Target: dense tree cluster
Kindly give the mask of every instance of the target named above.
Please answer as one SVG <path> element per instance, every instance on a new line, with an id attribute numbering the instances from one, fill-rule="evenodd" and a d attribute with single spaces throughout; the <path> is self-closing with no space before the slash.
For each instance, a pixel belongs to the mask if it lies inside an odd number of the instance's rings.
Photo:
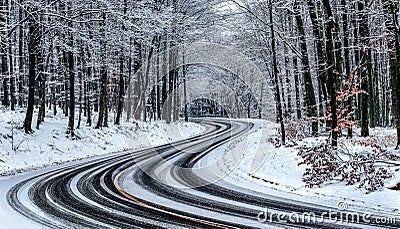
<path id="1" fill-rule="evenodd" d="M 26 109 L 26 118 L 24 122 L 25 133 L 32 133 L 32 119 L 34 108 L 38 109 L 37 129 L 44 120 L 46 109 L 52 110 L 55 114 L 61 110 L 69 118 L 68 131 L 73 137 L 75 128 L 80 126 L 82 114 L 87 116 L 87 125 L 92 125 L 92 112 L 98 113 L 98 117 L 94 124 L 99 128 L 108 126 L 109 111 L 115 112 L 114 122 L 119 125 L 127 98 L 130 103 L 127 110 L 127 119 L 140 119 L 159 118 L 168 94 L 173 91 L 183 73 L 182 69 L 175 70 L 165 77 L 159 76 L 159 79 L 147 79 L 146 74 L 138 76 L 134 75 L 153 55 L 181 43 L 194 41 L 204 37 L 209 25 L 215 18 L 215 7 L 219 1 L 156 0 L 128 1 L 110 1 L 50 0 L 46 1 L 24 0 L 1 0 L 0 5 L 0 57 L 1 103 L 12 110 L 19 108 Z M 156 99 L 147 99 L 144 89 L 150 80 L 162 82 L 152 93 Z M 177 119 L 177 97 L 171 100 L 173 109 L 166 111 L 168 119 Z M 173 60 L 174 53 L 164 58 Z M 75 121 L 75 117 L 79 117 L 77 125 Z M 152 117 L 146 117 L 150 112 Z M 75 110 L 80 112 L 75 115 Z"/>
<path id="2" fill-rule="evenodd" d="M 277 105 L 277 119 L 282 125 L 282 141 L 285 141 L 283 121 L 294 117 L 300 119 L 306 117 L 312 123 L 311 132 L 314 136 L 326 129 L 330 130 L 332 145 L 336 146 L 338 138 L 347 127 L 348 138 L 353 134 L 352 126 L 357 123 L 361 128 L 361 134 L 364 138 L 369 135 L 369 127 L 383 127 L 396 126 L 398 134 L 398 144 L 400 144 L 399 105 L 400 74 L 399 67 L 400 48 L 399 44 L 400 32 L 398 23 L 399 9 L 399 2 L 394 0 L 382 1 L 364 0 L 360 1 L 338 0 L 331 1 L 325 0 L 316 1 L 300 0 L 277 1 L 271 0 L 248 0 L 240 1 L 232 0 L 236 5 L 237 9 L 245 13 L 240 28 L 236 28 L 238 38 L 236 45 L 243 47 L 247 54 L 259 60 L 269 75 L 274 88 Z"/>
<path id="3" fill-rule="evenodd" d="M 0 0 L 0 57 L 1 103 L 12 110 L 19 108 L 26 109 L 25 132 L 32 132 L 32 117 L 35 106 L 38 110 L 37 129 L 44 120 L 47 108 L 56 113 L 61 111 L 69 117 L 68 132 L 73 137 L 75 128 L 80 126 L 82 115 L 86 116 L 88 124 L 100 128 L 108 126 L 109 112 L 115 113 L 114 123 L 119 124 L 124 110 L 127 120 L 163 118 L 168 122 L 178 120 L 181 103 L 186 104 L 186 85 L 183 95 L 177 91 L 178 84 L 186 84 L 187 66 L 175 68 L 178 53 L 164 52 L 163 56 L 155 55 L 180 44 L 196 41 L 211 41 L 233 46 L 242 51 L 258 65 L 268 79 L 275 93 L 277 119 L 281 127 L 282 142 L 285 142 L 285 120 L 293 118 L 310 121 L 311 133 L 314 137 L 326 129 L 330 131 L 332 145 L 337 145 L 337 139 L 347 127 L 347 136 L 351 137 L 354 123 L 362 127 L 361 136 L 369 136 L 369 127 L 384 126 L 395 126 L 400 137 L 400 60 L 399 27 L 398 22 L 399 2 L 394 0 L 376 1 L 322 0 L 318 1 L 298 0 L 211 0 L 159 0 L 121 1 L 109 0 L 103 1 L 55 0 L 40 1 L 28 0 Z M 157 69 L 156 78 L 149 78 L 149 60 L 170 63 L 169 69 Z M 251 107 L 258 107 L 248 101 L 248 115 Z M 156 86 L 147 91 L 148 85 L 154 82 Z M 92 113 L 99 114 L 94 123 Z M 135 74 L 140 69 L 145 69 L 139 74 Z M 165 76 L 158 72 L 169 72 Z M 74 123 L 77 115 L 79 123 Z"/>

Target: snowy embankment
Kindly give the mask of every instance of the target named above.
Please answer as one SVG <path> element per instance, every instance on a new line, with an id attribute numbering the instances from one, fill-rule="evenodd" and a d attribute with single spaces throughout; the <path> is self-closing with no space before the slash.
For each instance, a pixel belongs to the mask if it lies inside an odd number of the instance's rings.
<path id="1" fill-rule="evenodd" d="M 257 120 L 252 120 L 255 124 L 255 130 L 251 134 L 236 141 L 231 146 L 214 150 L 196 165 L 202 167 L 214 162 L 223 163 L 227 163 L 222 160 L 217 160 L 224 154 L 236 154 L 236 157 L 241 158 L 233 171 L 226 171 L 227 175 L 223 179 L 224 181 L 243 188 L 266 194 L 319 205 L 335 208 L 339 202 L 343 202 L 348 205 L 348 211 L 356 211 L 376 213 L 380 215 L 398 217 L 400 206 L 400 192 L 389 189 L 400 182 L 400 176 L 399 167 L 394 166 L 390 167 L 390 171 L 394 174 L 393 178 L 385 180 L 385 187 L 378 191 L 367 193 L 365 189 L 358 187 L 358 184 L 348 186 L 343 182 L 338 179 L 319 187 L 307 188 L 303 180 L 303 175 L 307 167 L 306 165 L 298 165 L 303 160 L 298 156 L 299 148 L 303 145 L 311 145 L 326 140 L 326 137 L 303 139 L 298 146 L 288 148 L 282 147 L 276 149 L 271 140 L 277 135 L 277 126 L 269 122 Z M 395 131 L 386 129 L 373 129 L 370 136 L 390 136 L 395 135 Z M 357 137 L 353 140 L 349 140 L 341 139 L 342 143 L 347 145 L 350 148 L 354 147 L 353 142 L 361 141 L 362 139 Z M 361 151 L 363 147 L 358 145 L 356 149 Z M 226 168 L 226 165 L 222 164 L 218 168 Z"/>
<path id="2" fill-rule="evenodd" d="M 25 134 L 22 127 L 25 114 L 20 112 L 0 111 L 0 176 L 5 176 L 53 165 L 120 151 L 128 149 L 140 149 L 152 146 L 160 145 L 190 137 L 202 133 L 205 129 L 201 124 L 180 122 L 168 125 L 164 122 L 159 121 L 147 123 L 142 122 L 132 123 L 125 123 L 120 126 L 114 126 L 112 120 L 113 116 L 111 115 L 108 128 L 98 129 L 86 126 L 86 119 L 83 118 L 80 128 L 75 130 L 76 138 L 72 140 L 66 133 L 68 119 L 60 112 L 55 116 L 51 113 L 47 113 L 44 123 L 32 134 Z M 33 124 L 36 124 L 36 115 L 34 115 Z"/>

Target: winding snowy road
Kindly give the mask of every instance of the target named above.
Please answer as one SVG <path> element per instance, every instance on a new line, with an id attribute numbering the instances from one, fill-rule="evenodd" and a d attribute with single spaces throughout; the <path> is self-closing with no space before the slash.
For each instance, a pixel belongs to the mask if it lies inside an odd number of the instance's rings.
<path id="1" fill-rule="evenodd" d="M 11 189 L 7 192 L 7 202 L 12 208 L 31 220 L 33 224 L 55 228 L 147 228 L 151 227 L 170 228 L 260 228 L 280 226 L 298 228 L 338 228 L 338 224 L 317 221 L 291 222 L 286 214 L 283 221 L 278 214 L 273 214 L 274 211 L 285 212 L 311 212 L 318 214 L 332 210 L 325 207 L 272 196 L 247 189 L 231 182 L 224 181 L 223 176 L 230 168 L 220 168 L 217 163 L 201 168 L 196 166 L 199 161 L 212 150 L 223 145 L 252 131 L 253 124 L 245 121 L 203 120 L 202 122 L 209 130 L 199 136 L 174 143 L 136 152 L 125 152 L 62 166 L 56 169 L 32 173 L 19 178 L 17 184 L 9 183 Z M 267 206 L 271 211 L 267 222 L 260 221 L 260 214 Z M 365 224 L 342 224 L 339 228 L 349 228 L 370 227 Z M 235 158 L 223 158 L 228 162 L 235 162 Z"/>

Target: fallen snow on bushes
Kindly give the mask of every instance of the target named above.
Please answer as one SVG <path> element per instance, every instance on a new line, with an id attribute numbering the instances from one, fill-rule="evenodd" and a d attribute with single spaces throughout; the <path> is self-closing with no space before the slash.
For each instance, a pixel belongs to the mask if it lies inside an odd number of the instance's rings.
<path id="1" fill-rule="evenodd" d="M 9 175 L 57 164 L 115 152 L 127 149 L 139 149 L 164 144 L 181 139 L 190 137 L 202 132 L 206 129 L 201 124 L 180 122 L 167 125 L 165 122 L 158 121 L 146 123 L 142 122 L 132 123 L 134 122 L 124 123 L 120 126 L 115 126 L 111 116 L 109 122 L 109 128 L 95 129 L 94 127 L 97 117 L 93 117 L 94 123 L 91 127 L 86 126 L 86 119 L 83 118 L 80 128 L 75 130 L 76 138 L 72 138 L 66 134 L 68 119 L 60 112 L 55 116 L 51 113 L 47 113 L 45 121 L 38 129 L 34 129 L 34 134 L 25 134 L 22 127 L 25 114 L 21 112 L 0 111 L 0 176 Z M 33 119 L 33 127 L 36 127 L 36 113 Z"/>
<path id="2" fill-rule="evenodd" d="M 255 131 L 248 136 L 241 138 L 233 147 L 222 149 L 218 149 L 208 155 L 199 162 L 198 166 L 204 166 L 213 162 L 224 163 L 222 160 L 217 160 L 224 154 L 235 154 L 240 159 L 235 169 L 227 172 L 227 176 L 223 180 L 234 185 L 238 185 L 243 188 L 275 196 L 336 208 L 337 204 L 344 201 L 348 206 L 348 211 L 359 211 L 363 212 L 374 213 L 388 217 L 393 216 L 399 220 L 400 206 L 400 192 L 389 189 L 400 182 L 399 166 L 390 167 L 390 171 L 394 174 L 393 178 L 385 180 L 385 187 L 381 190 L 367 193 L 366 189 L 358 188 L 358 184 L 348 186 L 343 182 L 338 179 L 319 187 L 307 188 L 302 179 L 307 166 L 305 165 L 299 165 L 302 159 L 298 155 L 300 145 L 309 145 L 318 144 L 318 142 L 326 141 L 326 137 L 312 138 L 307 138 L 300 142 L 298 146 L 286 148 L 285 147 L 275 148 L 273 142 L 274 137 L 278 133 L 277 126 L 269 122 L 257 120 L 252 120 L 255 124 Z M 371 136 L 377 136 L 378 139 L 385 138 L 392 138 L 389 136 L 395 136 L 395 131 L 387 129 L 371 129 Z M 350 148 L 353 147 L 352 142 L 364 140 L 356 136 L 355 140 L 340 140 Z M 357 145 L 357 150 L 365 149 L 369 146 L 364 146 Z M 218 168 L 226 168 L 226 165 L 221 164 Z M 387 147 L 393 147 L 390 143 Z"/>

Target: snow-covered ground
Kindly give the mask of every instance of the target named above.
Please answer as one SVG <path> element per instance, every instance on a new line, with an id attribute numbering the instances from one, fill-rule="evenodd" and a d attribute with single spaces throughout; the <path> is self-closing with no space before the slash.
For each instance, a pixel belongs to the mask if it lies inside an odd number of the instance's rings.
<path id="1" fill-rule="evenodd" d="M 321 205 L 336 209 L 338 202 L 347 206 L 349 211 L 354 211 L 379 214 L 381 216 L 394 217 L 400 220 L 400 192 L 388 189 L 400 182 L 400 174 L 397 169 L 391 169 L 395 176 L 391 179 L 385 180 L 385 187 L 381 190 L 369 193 L 363 188 L 358 188 L 358 185 L 346 186 L 345 183 L 338 180 L 315 188 L 306 188 L 305 184 L 302 180 L 307 165 L 299 165 L 301 158 L 297 155 L 299 151 L 296 147 L 288 148 L 275 148 L 270 139 L 277 135 L 277 127 L 273 124 L 269 122 L 257 120 L 252 120 L 255 124 L 255 131 L 239 140 L 235 142 L 234 146 L 217 149 L 198 162 L 197 166 L 203 167 L 213 162 L 226 163 L 222 160 L 217 160 L 224 154 L 235 154 L 240 159 L 235 169 L 227 172 L 227 176 L 223 180 L 234 185 L 238 185 L 246 189 L 252 190 L 270 195 Z M 374 129 L 370 131 L 372 136 L 391 136 L 395 134 L 394 130 L 382 129 Z M 308 138 L 299 144 L 311 144 L 327 138 Z M 350 147 L 350 143 L 346 140 L 341 140 Z M 221 164 L 219 168 L 226 168 L 226 165 Z"/>
<path id="2" fill-rule="evenodd" d="M 350 211 L 366 212 L 400 219 L 400 192 L 388 189 L 400 182 L 400 174 L 398 169 L 393 169 L 394 177 L 386 180 L 385 188 L 375 192 L 368 193 L 357 185 L 347 186 L 338 180 L 313 188 L 306 188 L 302 179 L 307 165 L 298 165 L 301 159 L 298 155 L 298 147 L 283 148 L 275 148 L 271 140 L 277 135 L 277 129 L 274 123 L 258 120 L 251 120 L 255 125 L 253 131 L 248 135 L 216 149 L 199 161 L 196 166 L 204 167 L 214 163 L 219 163 L 217 167 L 221 169 L 232 169 L 232 165 L 226 166 L 233 161 L 219 160 L 223 155 L 231 154 L 237 163 L 233 170 L 226 172 L 223 182 L 240 186 L 244 189 L 252 190 L 274 196 L 335 208 L 339 202 L 345 203 Z M 55 117 L 48 113 L 45 122 L 33 135 L 27 135 L 18 127 L 22 126 L 24 114 L 16 112 L 0 111 L 0 172 L 3 176 L 56 164 L 119 151 L 130 148 L 141 148 L 158 145 L 186 138 L 203 132 L 206 128 L 198 124 L 180 122 L 168 125 L 163 122 L 137 123 L 125 123 L 120 126 L 114 126 L 110 120 L 110 127 L 99 130 L 86 126 L 84 119 L 80 129 L 75 130 L 79 139 L 70 139 L 66 133 L 67 119 L 61 113 Z M 391 129 L 371 129 L 371 136 L 391 139 L 395 132 Z M 322 137 L 305 139 L 300 144 L 310 145 L 326 139 Z M 355 142 L 362 139 L 354 140 L 341 140 L 342 144 L 353 147 Z M 0 207 L 0 216 L 7 217 Z M 17 176 L 22 179 L 24 175 L 22 174 Z"/>
<path id="3" fill-rule="evenodd" d="M 25 114 L 21 112 L 0 111 L 0 176 L 5 176 L 53 165 L 95 156 L 121 151 L 127 149 L 139 149 L 164 144 L 193 136 L 202 133 L 206 128 L 196 123 L 188 123 L 180 122 L 167 125 L 165 122 L 157 121 L 153 121 L 148 123 L 140 122 L 135 123 L 131 122 L 126 122 L 119 126 L 113 125 L 112 114 L 109 121 L 109 128 L 98 129 L 86 126 L 86 119 L 83 118 L 80 129 L 76 129 L 75 133 L 78 138 L 72 139 L 66 133 L 68 119 L 60 112 L 54 117 L 51 112 L 47 113 L 44 123 L 30 135 L 24 133 L 22 127 Z M 34 115 L 33 122 L 33 128 L 36 123 L 36 115 Z M 97 118 L 93 117 L 95 123 Z"/>

